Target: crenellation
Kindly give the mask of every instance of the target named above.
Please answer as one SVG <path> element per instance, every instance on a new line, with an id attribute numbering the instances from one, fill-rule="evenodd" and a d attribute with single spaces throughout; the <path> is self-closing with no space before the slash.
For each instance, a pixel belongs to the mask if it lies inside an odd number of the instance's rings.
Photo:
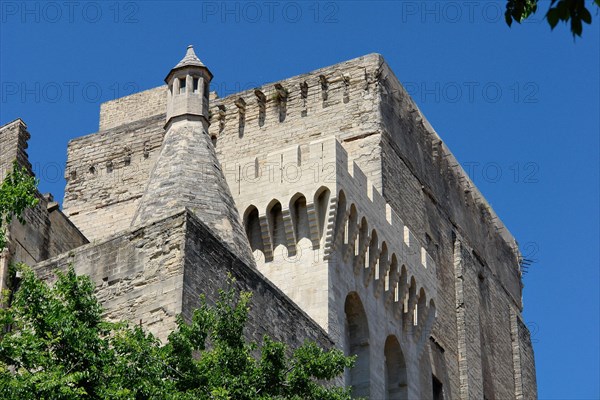
<path id="1" fill-rule="evenodd" d="M 75 251 L 38 264 L 39 271 L 51 280 L 50 268 L 64 267 L 73 261 L 93 277 L 110 319 L 141 319 L 148 330 L 166 338 L 177 313 L 189 316 L 199 293 L 207 290 L 212 299 L 227 271 L 239 278 L 239 287 L 258 292 L 258 311 L 252 314 L 247 336 L 257 338 L 267 331 L 296 344 L 308 337 L 358 356 L 356 369 L 345 374 L 344 381 L 371 398 L 432 398 L 433 382 L 442 386 L 445 399 L 515 398 L 527 399 L 536 397 L 535 369 L 531 339 L 522 319 L 520 256 L 516 242 L 379 54 L 372 54 L 220 98 L 208 89 L 212 74 L 189 47 L 186 56 L 167 76 L 165 85 L 102 104 L 99 132 L 69 142 L 63 218 L 50 198 L 43 204 L 50 218 L 36 213 L 31 225 L 38 228 L 48 221 L 61 233 L 77 226 L 94 244 L 77 243 Z M 14 138 L 29 136 L 19 119 L 0 129 L 1 162 L 27 147 Z M 26 252 L 48 246 L 43 237 L 37 246 L 21 247 L 12 253 L 36 262 L 69 247 L 64 240 L 55 240 L 54 249 L 43 257 L 32 257 Z M 390 367 L 401 389 L 389 388 Z"/>

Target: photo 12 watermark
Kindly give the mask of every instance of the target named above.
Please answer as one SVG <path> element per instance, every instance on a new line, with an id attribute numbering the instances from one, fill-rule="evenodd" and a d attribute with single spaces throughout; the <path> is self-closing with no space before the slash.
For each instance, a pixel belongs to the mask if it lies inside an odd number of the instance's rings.
<path id="1" fill-rule="evenodd" d="M 0 83 L 0 103 L 20 103 L 24 104 L 57 103 L 63 102 L 72 104 L 81 102 L 88 103 L 95 103 L 105 100 L 110 100 L 130 95 L 140 91 L 139 85 L 135 82 L 99 82 L 89 81 L 85 82 L 65 81 L 42 82 L 38 81 L 31 82 L 25 81 L 5 81 Z"/>
<path id="2" fill-rule="evenodd" d="M 509 182 L 516 184 L 536 184 L 540 182 L 540 167 L 539 163 L 532 161 L 518 162 L 506 164 L 495 162 L 466 161 L 461 164 L 467 174 L 473 183 L 483 182 L 495 184 L 502 181 Z"/>
<path id="3" fill-rule="evenodd" d="M 134 24 L 139 22 L 140 10 L 140 3 L 132 1 L 17 1 L 1 1 L 0 6 L 0 22 L 5 23 L 28 23 L 45 24 L 66 23 L 70 24 L 83 23 L 95 24 L 102 22 L 125 24 Z"/>
<path id="4" fill-rule="evenodd" d="M 506 2 L 484 0 L 480 1 L 456 1 L 430 0 L 422 1 L 402 1 L 400 5 L 401 9 L 400 14 L 400 21 L 403 23 L 416 22 L 424 24 L 430 24 L 434 23 L 438 24 L 477 23 L 500 23 L 505 24 Z M 544 20 L 543 13 L 529 15 L 522 23 L 538 23 Z"/>
<path id="5" fill-rule="evenodd" d="M 527 104 L 538 103 L 540 89 L 538 84 L 532 81 L 504 83 L 492 81 L 481 82 L 477 81 L 426 82 L 424 81 L 417 82 L 410 81 L 402 83 L 409 95 L 419 103 L 448 103 L 452 104 L 457 103 L 466 103 L 470 104 L 479 103 L 486 103 L 495 104 L 502 101 L 509 102 Z"/>
<path id="6" fill-rule="evenodd" d="M 340 3 L 329 1 L 312 1 L 307 2 L 283 1 L 201 1 L 199 21 L 203 23 L 249 23 L 253 24 L 264 23 L 291 23 L 310 22 L 318 24 L 334 24 L 339 22 Z"/>

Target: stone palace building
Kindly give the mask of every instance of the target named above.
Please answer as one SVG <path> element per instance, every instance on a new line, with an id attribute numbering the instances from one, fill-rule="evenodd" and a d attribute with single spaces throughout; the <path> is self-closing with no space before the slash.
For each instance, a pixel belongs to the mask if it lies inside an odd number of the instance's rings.
<path id="1" fill-rule="evenodd" d="M 109 320 L 135 320 L 163 340 L 174 327 L 176 314 L 190 315 L 202 292 L 212 299 L 231 273 L 241 289 L 254 292 L 247 336 L 258 340 L 266 333 L 294 348 L 307 339 L 357 355 L 357 363 L 343 378 L 357 396 L 378 399 L 534 399 L 537 395 L 533 350 L 528 330 L 523 321 L 521 257 L 515 240 L 414 103 L 380 54 L 372 54 L 222 98 L 208 89 L 213 75 L 189 47 L 184 58 L 167 74 L 165 85 L 101 104 L 99 132 L 70 140 L 67 151 L 66 188 L 62 211 L 50 195 L 39 195 L 40 205 L 26 212 L 27 225 L 14 221 L 8 229 L 9 246 L 0 257 L 0 284 L 5 285 L 8 263 L 20 261 L 33 265 L 39 276 L 52 277 L 53 271 L 73 263 L 77 272 L 91 275 Z M 29 135 L 25 123 L 19 119 L 0 127 L 0 179 L 15 160 L 31 170 L 26 151 Z"/>

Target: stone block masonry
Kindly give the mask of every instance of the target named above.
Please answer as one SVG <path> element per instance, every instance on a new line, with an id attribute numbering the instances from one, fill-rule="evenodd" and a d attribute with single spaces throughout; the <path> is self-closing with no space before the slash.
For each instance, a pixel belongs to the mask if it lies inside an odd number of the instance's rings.
<path id="1" fill-rule="evenodd" d="M 307 337 L 357 356 L 357 367 L 344 376 L 345 383 L 356 387 L 356 394 L 375 399 L 534 399 L 537 395 L 532 342 L 522 318 L 521 256 L 515 241 L 380 55 L 372 54 L 222 98 L 206 89 L 212 75 L 189 48 L 185 58 L 170 72 L 166 85 L 102 104 L 99 132 L 69 142 L 64 209 L 67 218 L 52 220 L 54 211 L 31 225 L 46 233 L 48 220 L 65 237 L 50 240 L 32 230 L 20 238 L 31 249 L 52 249 L 41 255 L 32 250 L 28 254 L 41 273 L 51 278 L 51 270 L 71 263 L 94 278 L 110 318 L 141 321 L 163 339 L 179 313 L 189 316 L 201 291 L 213 298 L 228 272 L 237 278 L 240 289 L 253 291 L 259 310 L 254 310 L 247 334 L 256 339 L 266 332 L 293 345 Z M 0 129 L 1 162 L 16 158 L 26 166 L 26 127 L 19 119 Z M 65 244 L 80 231 L 68 230 L 71 221 L 83 234 L 72 252 L 45 261 L 68 248 Z M 54 208 L 50 199 L 44 207 Z"/>
<path id="2" fill-rule="evenodd" d="M 5 289 L 7 285 L 8 272 L 9 264 L 21 262 L 32 265 L 87 243 L 87 239 L 61 211 L 51 195 L 43 195 L 37 191 L 38 205 L 31 209 L 26 209 L 22 216 L 26 224 L 22 224 L 15 218 L 7 228 L 7 246 L 0 254 L 0 290 Z M 24 122 L 19 119 L 0 127 L 0 184 L 4 179 L 7 173 L 12 170 L 14 160 L 20 166 L 25 168 L 29 173 L 33 175 L 26 151 L 27 147 L 27 142 L 30 137 Z"/>
<path id="3" fill-rule="evenodd" d="M 219 290 L 225 287 L 229 275 L 235 278 L 238 290 L 253 291 L 252 306 L 246 331 L 247 336 L 260 342 L 264 334 L 285 342 L 292 348 L 298 347 L 307 338 L 325 347 L 331 347 L 333 343 L 324 331 L 270 282 L 238 257 L 205 225 L 192 212 L 184 211 L 145 226 L 131 229 L 103 240 L 80 247 L 70 252 L 38 264 L 35 269 L 38 276 L 52 282 L 55 278 L 55 271 L 73 265 L 77 273 L 89 275 L 96 285 L 96 293 L 106 310 L 106 319 L 115 321 L 126 320 L 143 325 L 164 342 L 175 325 L 175 318 L 178 313 L 190 318 L 192 310 L 200 306 L 200 295 L 205 294 L 210 301 L 214 301 Z"/>

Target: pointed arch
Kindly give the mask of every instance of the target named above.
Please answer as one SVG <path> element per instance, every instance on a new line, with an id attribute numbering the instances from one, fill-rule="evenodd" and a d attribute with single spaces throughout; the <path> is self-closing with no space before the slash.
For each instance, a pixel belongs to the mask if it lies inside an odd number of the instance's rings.
<path id="1" fill-rule="evenodd" d="M 273 251 L 276 258 L 279 255 L 287 256 L 287 244 L 281 203 L 277 200 L 272 200 L 267 209 L 268 223 L 269 221 L 270 236 L 272 240 Z"/>
<path id="2" fill-rule="evenodd" d="M 339 190 L 338 199 L 336 211 L 336 226 L 335 228 L 336 236 L 338 239 L 346 227 L 346 221 L 347 203 L 346 196 L 343 190 Z M 342 239 L 343 241 L 343 236 Z"/>
<path id="3" fill-rule="evenodd" d="M 258 210 L 254 205 L 250 205 L 247 209 L 244 214 L 244 226 L 245 230 L 252 252 L 259 251 L 264 255 L 264 245 L 262 240 L 262 236 Z"/>
<path id="4" fill-rule="evenodd" d="M 406 330 L 412 329 L 414 324 L 416 301 L 417 303 L 417 283 L 413 275 L 410 279 L 410 283 L 407 291 L 407 295 L 405 298 L 405 303 L 403 307 L 403 328 Z"/>
<path id="5" fill-rule="evenodd" d="M 385 281 L 384 290 L 389 293 L 393 293 L 392 300 L 396 300 L 397 291 L 397 282 L 396 280 L 398 276 L 397 274 L 398 270 L 398 262 L 397 257 L 394 252 L 390 258 L 390 263 L 389 267 L 385 276 Z"/>
<path id="6" fill-rule="evenodd" d="M 314 198 L 314 202 L 316 209 L 317 213 L 318 223 L 319 239 L 322 239 L 326 228 L 327 217 L 329 208 L 330 190 L 326 187 L 321 187 L 316 191 Z"/>
<path id="7" fill-rule="evenodd" d="M 346 317 L 346 354 L 351 355 L 356 355 L 355 367 L 351 368 L 347 376 L 347 384 L 352 386 L 352 397 L 360 397 L 369 398 L 370 392 L 370 360 L 369 337 L 369 330 L 367 317 L 362 303 L 359 296 L 356 292 L 352 292 L 347 295 L 344 308 Z"/>
<path id="8" fill-rule="evenodd" d="M 384 348 L 385 362 L 385 391 L 387 400 L 404 400 L 408 399 L 408 386 L 406 365 L 402 350 L 396 336 L 391 335 L 387 337 Z"/>
<path id="9" fill-rule="evenodd" d="M 379 243 L 377 231 L 373 228 L 370 235 L 370 241 L 368 249 L 368 257 L 365 258 L 365 267 L 370 268 L 374 263 L 378 255 L 379 249 Z"/>
<path id="10" fill-rule="evenodd" d="M 307 207 L 307 202 L 305 196 L 300 193 L 296 193 L 292 198 L 289 205 L 294 228 L 295 237 L 298 244 L 302 239 L 308 239 L 310 243 L 310 231 Z"/>
<path id="11" fill-rule="evenodd" d="M 368 223 L 366 217 L 362 216 L 359 229 L 359 234 L 356 242 L 357 244 L 355 248 L 355 254 L 356 256 L 360 256 L 360 252 L 364 249 L 367 244 L 369 227 L 368 228 Z"/>
<path id="12" fill-rule="evenodd" d="M 357 223 L 358 225 L 358 212 L 356 207 L 353 202 L 350 206 L 350 212 L 346 228 L 345 242 L 344 243 L 349 245 L 354 249 L 353 236 L 355 232 L 358 228 Z"/>

